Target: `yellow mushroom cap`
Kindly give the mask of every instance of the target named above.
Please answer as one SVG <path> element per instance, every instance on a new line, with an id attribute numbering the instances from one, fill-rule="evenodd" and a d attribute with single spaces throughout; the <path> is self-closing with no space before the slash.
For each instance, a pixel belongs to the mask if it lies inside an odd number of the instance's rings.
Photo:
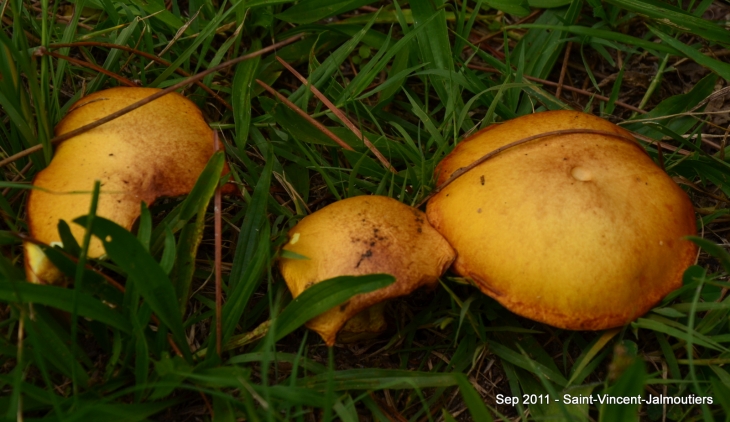
<path id="1" fill-rule="evenodd" d="M 31 237 L 47 244 L 60 241 L 57 226 L 59 220 L 65 220 L 69 225 L 75 238 L 81 243 L 85 229 L 71 222 L 78 217 L 89 213 L 94 180 L 101 180 L 101 188 L 97 214 L 130 229 L 140 213 L 141 200 L 151 205 L 157 198 L 178 196 L 189 193 L 214 151 L 214 135 L 196 105 L 178 93 L 171 93 L 107 123 L 60 143 L 49 166 L 36 175 L 33 184 L 40 189 L 31 190 L 27 205 L 28 221 Z M 93 93 L 76 102 L 55 129 L 57 137 L 115 112 L 159 91 L 153 88 L 123 88 L 119 87 Z M 29 281 L 51 283 L 61 275 L 38 248 L 26 242 L 26 273 Z M 105 253 L 100 239 L 93 239 L 89 249 L 89 257 L 99 257 Z"/>
<path id="2" fill-rule="evenodd" d="M 395 282 L 385 288 L 353 297 L 349 301 L 310 320 L 306 325 L 321 335 L 328 345 L 333 345 L 337 334 L 347 321 L 364 311 L 363 317 L 350 324 L 353 331 L 379 330 L 384 323 L 381 313 L 377 308 L 372 312 L 366 311 L 373 306 L 391 298 L 405 295 L 422 286 L 435 286 L 438 279 L 455 258 L 454 251 L 446 241 L 428 222 L 424 213 L 394 199 L 382 196 L 358 196 L 333 203 L 302 219 L 289 233 L 289 241 L 283 249 L 310 258 L 306 260 L 284 258 L 280 259 L 280 269 L 293 296 L 297 297 L 308 287 L 321 281 L 339 276 L 387 273 L 395 277 Z"/>
<path id="3" fill-rule="evenodd" d="M 506 150 L 463 174 L 429 200 L 426 211 L 429 221 L 459 253 L 454 265 L 455 272 L 472 279 L 483 292 L 517 314 L 564 329 L 598 330 L 624 325 L 647 311 L 669 292 L 681 286 L 683 272 L 695 260 L 696 246 L 682 237 L 696 233 L 693 208 L 686 194 L 649 157 L 638 144 L 612 136 L 582 133 L 544 137 Z M 438 184 L 442 184 L 457 170 L 470 164 L 499 147 L 537 134 L 565 129 L 588 129 L 612 132 L 624 137 L 631 137 L 628 132 L 598 117 L 571 111 L 554 111 L 529 115 L 487 128 L 459 144 L 437 167 Z"/>

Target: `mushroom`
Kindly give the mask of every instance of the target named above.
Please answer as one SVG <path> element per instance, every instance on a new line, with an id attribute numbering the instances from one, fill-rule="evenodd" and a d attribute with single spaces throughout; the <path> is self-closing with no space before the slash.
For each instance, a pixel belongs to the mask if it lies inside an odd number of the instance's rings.
<path id="1" fill-rule="evenodd" d="M 355 296 L 345 303 L 310 320 L 306 325 L 320 335 L 329 346 L 333 345 L 340 330 L 340 340 L 347 342 L 382 332 L 386 327 L 383 311 L 386 300 L 408 294 L 422 286 L 435 286 L 440 276 L 455 259 L 454 251 L 446 241 L 428 222 L 424 213 L 389 197 L 379 196 L 358 196 L 333 203 L 304 218 L 289 231 L 289 241 L 282 249 L 304 256 L 308 259 L 280 258 L 281 272 L 293 296 L 296 297 L 309 287 L 324 280 L 338 276 L 386 273 L 393 275 L 396 281 L 385 288 Z"/>
<path id="2" fill-rule="evenodd" d="M 473 280 L 480 290 L 517 314 L 564 329 L 597 330 L 624 325 L 646 312 L 667 294 L 681 286 L 683 271 L 695 261 L 696 246 L 683 238 L 696 232 L 693 208 L 686 194 L 650 158 L 628 132 L 598 117 L 571 111 L 553 111 L 529 115 L 488 127 L 459 144 L 437 167 L 438 185 L 453 180 L 429 200 L 426 213 L 431 223 L 459 253 L 453 267 L 456 272 Z M 507 149 L 453 178 L 454 173 L 477 161 L 486 154 L 519 140 L 561 130 L 575 132 L 538 138 Z M 587 133 L 575 133 L 577 128 Z"/>
<path id="3" fill-rule="evenodd" d="M 118 118 L 60 143 L 49 166 L 35 176 L 33 183 L 38 189 L 31 190 L 27 204 L 28 224 L 31 237 L 49 245 L 60 242 L 57 226 L 60 219 L 68 222 L 75 238 L 80 242 L 85 229 L 69 222 L 89 212 L 94 181 L 98 179 L 102 184 L 96 213 L 130 230 L 140 213 L 141 200 L 151 205 L 158 197 L 173 197 L 189 193 L 214 151 L 214 135 L 196 105 L 178 93 L 170 93 Z M 119 87 L 93 93 L 77 101 L 55 129 L 57 137 L 117 111 L 159 91 L 153 88 L 123 88 Z M 24 242 L 27 280 L 38 283 L 55 283 L 62 274 L 53 266 L 39 247 L 29 242 Z M 93 238 L 88 251 L 88 257 L 99 257 L 105 253 L 101 240 Z"/>

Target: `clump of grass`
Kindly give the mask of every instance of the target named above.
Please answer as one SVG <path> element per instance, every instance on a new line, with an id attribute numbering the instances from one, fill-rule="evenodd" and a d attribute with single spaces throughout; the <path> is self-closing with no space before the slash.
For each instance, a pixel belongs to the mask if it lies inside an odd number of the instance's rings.
<path id="1" fill-rule="evenodd" d="M 727 4 L 717 1 L 672 2 L 623 0 L 435 1 L 386 2 L 325 0 L 144 2 L 80 1 L 73 4 L 8 0 L 0 3 L 0 155 L 3 160 L 1 188 L 0 325 L 0 409 L 5 419 L 28 420 L 431 420 L 552 419 L 565 420 L 723 420 L 730 414 L 727 279 L 730 257 L 724 247 L 728 228 L 727 89 L 730 72 L 727 30 Z M 566 332 L 516 317 L 455 276 L 443 277 L 445 295 L 423 292 L 390 306 L 393 328 L 381 339 L 329 349 L 300 327 L 310 316 L 390 280 L 381 276 L 330 280 L 292 302 L 273 263 L 288 228 L 309 212 L 335 200 L 361 194 L 383 194 L 415 205 L 433 189 L 433 168 L 464 136 L 484 126 L 531 112 L 564 108 L 586 110 L 616 122 L 639 135 L 649 153 L 691 194 L 698 216 L 700 260 L 685 273 L 684 286 L 630 326 L 604 332 Z M 224 198 L 222 205 L 222 306 L 220 322 L 215 322 L 214 258 L 211 190 L 145 207 L 134 235 L 98 217 L 93 225 L 95 235 L 114 234 L 106 246 L 110 260 L 81 268 L 60 249 L 48 249 L 49 256 L 77 281 L 71 289 L 25 284 L 19 242 L 26 231 L 24 203 L 33 175 L 49 164 L 52 154 L 53 127 L 81 95 L 126 83 L 165 88 L 224 62 L 297 35 L 302 37 L 289 45 L 220 70 L 181 90 L 203 110 L 223 143 L 241 196 Z M 563 394 L 628 396 L 640 394 L 711 397 L 713 404 L 630 405 L 562 404 Z M 218 162 L 214 160 L 198 186 L 215 186 Z M 186 232 L 204 229 L 202 245 L 196 252 Z M 305 113 L 304 117 L 262 87 L 266 84 Z M 305 85 L 277 60 L 285 61 L 308 79 Z M 316 87 L 341 114 L 321 102 L 309 88 Z M 349 148 L 335 142 L 311 122 L 315 120 Z M 520 398 L 514 406 L 497 401 L 498 395 Z M 72 313 L 71 324 L 58 317 L 58 310 Z M 347 126 L 345 116 L 363 134 L 359 137 Z M 189 299 L 178 286 L 192 283 Z M 31 154 L 5 161 L 34 147 Z"/>

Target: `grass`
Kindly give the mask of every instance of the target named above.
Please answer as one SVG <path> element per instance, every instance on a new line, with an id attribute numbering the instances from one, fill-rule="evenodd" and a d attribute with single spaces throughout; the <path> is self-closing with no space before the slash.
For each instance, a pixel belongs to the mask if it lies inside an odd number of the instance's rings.
<path id="1" fill-rule="evenodd" d="M 727 243 L 730 163 L 726 155 L 729 70 L 727 4 L 720 1 L 599 0 L 487 0 L 384 2 L 369 0 L 110 1 L 78 0 L 72 3 L 0 1 L 0 159 L 37 147 L 36 151 L 2 167 L 0 210 L 0 416 L 5 420 L 49 421 L 106 420 L 324 421 L 585 420 L 730 420 L 730 352 Z M 629 326 L 603 332 L 567 332 L 517 317 L 449 272 L 442 278 L 443 293 L 422 292 L 390 304 L 391 329 L 378 339 L 329 349 L 302 325 L 308 318 L 357 294 L 391 282 L 384 276 L 332 279 L 292 301 L 274 263 L 288 229 L 309 212 L 338 199 L 365 194 L 389 195 L 414 206 L 434 189 L 433 168 L 465 135 L 487 125 L 539 110 L 582 109 L 609 119 L 636 133 L 651 156 L 690 194 L 697 213 L 702 255 L 684 275 L 684 286 Z M 223 158 L 216 154 L 189 197 L 160 201 L 144 211 L 133 234 L 99 217 L 78 220 L 103 239 L 110 259 L 86 269 L 56 248 L 46 252 L 75 283 L 69 288 L 25 284 L 19 235 L 27 232 L 24 205 L 32 177 L 51 162 L 53 127 L 81 95 L 128 83 L 165 89 L 209 68 L 294 36 L 302 37 L 286 46 L 208 75 L 180 91 L 202 108 L 212 127 L 218 130 L 240 195 L 222 199 L 222 353 L 216 352 L 213 206 L 209 207 Z M 713 404 L 640 405 L 566 404 L 540 401 L 541 397 L 624 395 L 712 396 Z M 290 64 L 342 112 L 336 115 L 275 58 Z M 345 125 L 344 114 L 383 155 L 381 160 Z M 254 81 L 271 86 L 310 117 L 304 118 Z M 66 242 L 65 251 L 85 262 L 83 243 Z M 345 149 L 307 119 L 314 118 L 349 147 Z M 515 406 L 498 400 L 498 395 L 521 399 Z M 123 293 L 111 286 L 109 280 L 125 285 Z M 204 233 L 198 248 L 196 233 Z"/>

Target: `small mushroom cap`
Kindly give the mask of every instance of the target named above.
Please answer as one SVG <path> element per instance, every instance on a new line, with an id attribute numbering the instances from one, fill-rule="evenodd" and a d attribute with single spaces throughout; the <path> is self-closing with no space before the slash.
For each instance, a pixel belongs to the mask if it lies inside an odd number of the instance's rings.
<path id="1" fill-rule="evenodd" d="M 438 279 L 453 261 L 455 257 L 454 251 L 446 241 L 428 222 L 424 213 L 394 199 L 382 196 L 358 196 L 333 203 L 302 219 L 289 233 L 289 241 L 283 249 L 305 256 L 308 260 L 281 258 L 280 269 L 293 296 L 296 297 L 312 285 L 337 276 L 387 273 L 395 276 L 395 282 L 387 287 L 369 293 L 357 295 L 345 303 L 310 320 L 306 325 L 321 335 L 328 345 L 333 345 L 339 330 L 354 316 L 379 303 L 392 298 L 405 295 L 422 286 L 435 286 Z M 381 325 L 382 317 L 368 314 L 365 319 Z M 353 327 L 353 331 L 367 331 L 367 327 Z M 363 325 L 361 321 L 350 325 Z"/>
<path id="2" fill-rule="evenodd" d="M 40 189 L 31 190 L 27 204 L 28 220 L 31 236 L 47 244 L 60 241 L 57 226 L 59 220 L 66 220 L 79 244 L 83 238 L 84 228 L 70 222 L 89 212 L 94 180 L 102 181 L 97 214 L 130 229 L 140 213 L 141 200 L 151 205 L 157 198 L 178 196 L 189 193 L 214 151 L 214 135 L 196 105 L 178 93 L 171 93 L 114 120 L 60 143 L 49 166 L 36 175 L 33 184 Z M 152 88 L 113 88 L 91 94 L 76 102 L 55 129 L 56 135 L 61 135 L 104 117 L 159 91 Z M 61 274 L 48 269 L 50 264 L 40 250 L 36 251 L 26 242 L 26 273 L 30 281 L 51 283 Z M 89 249 L 89 257 L 99 257 L 105 253 L 100 240 L 93 237 Z"/>
<path id="3" fill-rule="evenodd" d="M 695 261 L 696 246 L 682 237 L 696 233 L 693 208 L 687 196 L 647 155 L 638 144 L 611 136 L 580 133 L 541 138 L 504 151 L 457 178 L 429 201 L 427 211 L 428 219 L 458 252 L 454 271 L 472 279 L 483 292 L 517 314 L 561 328 L 581 330 L 599 330 L 623 325 L 645 313 L 668 293 L 681 286 L 683 271 Z M 594 129 L 630 136 L 628 132 L 600 118 L 579 112 L 554 111 L 529 115 L 487 128 L 459 144 L 437 167 L 438 185 L 447 180 L 452 173 L 500 147 L 532 135 L 564 129 Z"/>

